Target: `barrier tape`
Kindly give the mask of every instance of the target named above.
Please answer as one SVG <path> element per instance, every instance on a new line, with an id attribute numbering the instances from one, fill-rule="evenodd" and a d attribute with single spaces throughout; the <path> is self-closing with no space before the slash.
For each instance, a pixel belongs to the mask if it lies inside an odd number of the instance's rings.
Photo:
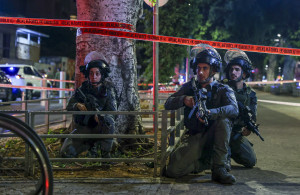
<path id="1" fill-rule="evenodd" d="M 244 82 L 249 85 L 262 84 L 270 84 L 287 83 L 291 83 L 300 82 L 300 80 L 282 80 L 278 81 L 258 81 Z M 31 79 L 42 80 L 47 80 L 51 81 L 64 82 L 75 83 L 75 81 L 67 80 L 50 79 L 43 79 L 37 78 L 33 78 Z M 158 86 L 180 86 L 180 84 L 158 84 Z M 153 84 L 151 83 L 148 84 L 144 83 L 138 83 L 138 86 L 153 86 Z"/>
<path id="2" fill-rule="evenodd" d="M 26 89 L 41 90 L 58 91 L 75 91 L 74 89 L 60 88 L 56 88 L 42 87 L 26 86 L 17 86 L 9 84 L 0 84 L 0 87 L 9 88 L 19 88 Z M 140 93 L 152 93 L 152 91 L 150 90 L 139 90 Z M 159 93 L 173 93 L 177 91 L 175 91 L 159 91 Z"/>
<path id="3" fill-rule="evenodd" d="M 80 28 L 85 27 L 89 27 L 94 28 L 92 27 L 105 28 L 114 28 L 125 29 L 133 31 L 135 31 L 135 29 L 133 25 L 125 23 L 113 22 L 100 22 L 94 21 L 74 20 L 68 20 L 48 19 L 29 18 L 9 17 L 0 17 L 0 23 L 5 24 L 29 25 L 46 26 L 68 27 L 78 27 Z"/>
<path id="4" fill-rule="evenodd" d="M 52 79 L 48 79 L 42 78 L 44 79 L 38 78 L 32 78 L 31 79 L 40 80 L 44 80 L 48 81 L 46 80 L 51 81 L 63 82 L 74 83 L 76 82 L 71 80 L 66 80 Z"/>
<path id="5" fill-rule="evenodd" d="M 264 84 L 275 84 L 290 83 L 295 83 L 300 82 L 300 80 L 282 80 L 278 81 L 258 81 L 244 82 L 249 85 Z M 139 83 L 138 86 L 153 86 L 153 84 Z M 159 84 L 159 86 L 176 86 L 176 84 Z M 179 83 L 178 86 L 180 86 Z"/>
<path id="6" fill-rule="evenodd" d="M 173 84 L 175 83 L 169 84 L 164 84 L 158 83 L 158 86 L 172 86 L 181 85 L 179 84 Z M 145 83 L 138 83 L 138 86 L 153 86 L 153 83 L 147 83 L 149 84 Z"/>
<path id="7" fill-rule="evenodd" d="M 11 88 L 19 88 L 26 89 L 41 90 L 57 91 L 74 91 L 74 89 L 61 88 L 57 88 L 43 87 L 26 86 L 19 86 L 8 84 L 0 84 L 0 87 Z"/>
<path id="8" fill-rule="evenodd" d="M 234 43 L 200 40 L 174 37 L 157 35 L 140 33 L 128 32 L 112 30 L 102 29 L 105 28 L 112 28 L 125 29 L 135 31 L 134 27 L 130 24 L 114 22 L 103 22 L 72 20 L 43 19 L 31 18 L 0 17 L 0 23 L 5 24 L 31 25 L 48 26 L 73 27 L 79 27 L 83 34 L 94 34 L 106 36 L 110 36 L 138 40 L 166 43 L 182 45 L 194 45 L 202 43 L 207 44 L 219 49 L 225 49 L 238 48 L 245 51 L 253 52 L 274 54 L 289 55 L 300 56 L 300 49 L 279 47 L 275 47 L 256 45 Z"/>
<path id="9" fill-rule="evenodd" d="M 62 82 L 75 83 L 75 81 L 68 80 L 64 80 L 52 79 L 40 79 L 42 80 L 46 80 L 53 81 Z"/>
<path id="10" fill-rule="evenodd" d="M 161 93 L 174 93 L 177 91 L 173 90 L 161 90 L 157 92 Z M 139 93 L 153 93 L 153 91 L 151 90 L 139 90 Z"/>
<path id="11" fill-rule="evenodd" d="M 295 83 L 300 82 L 300 80 L 281 80 L 279 81 L 257 81 L 247 82 L 245 83 L 249 85 L 264 84 L 276 84 L 291 83 Z"/>
<path id="12" fill-rule="evenodd" d="M 0 84 L 0 87 L 9 88 L 19 88 L 26 89 L 41 90 L 58 91 L 74 91 L 74 89 L 60 88 L 41 87 L 27 86 L 17 86 L 9 84 Z M 275 84 L 292 83 L 300 83 L 300 80 L 292 81 L 294 80 L 286 80 L 284 81 L 269 81 L 251 82 L 247 82 L 245 83 L 249 85 L 264 84 Z M 159 93 L 172 93 L 177 92 L 174 90 L 160 90 Z M 152 91 L 150 90 L 139 90 L 139 92 L 144 93 L 152 93 Z"/>
<path id="13" fill-rule="evenodd" d="M 245 51 L 263 53 L 275 54 L 288 55 L 300 56 L 300 49 L 287 48 L 281 47 L 274 47 L 257 45 L 243 44 L 223 42 L 213 41 L 198 40 L 194 39 L 182 38 L 165 36 L 148 34 L 141 33 L 127 32 L 112 30 L 92 28 L 82 28 L 81 31 L 84 34 L 95 34 L 99 35 L 108 36 L 118 37 L 132 39 L 147 41 L 166 43 L 176 44 L 181 45 L 194 45 L 202 43 L 207 44 L 220 49 L 225 49 L 238 48 Z"/>

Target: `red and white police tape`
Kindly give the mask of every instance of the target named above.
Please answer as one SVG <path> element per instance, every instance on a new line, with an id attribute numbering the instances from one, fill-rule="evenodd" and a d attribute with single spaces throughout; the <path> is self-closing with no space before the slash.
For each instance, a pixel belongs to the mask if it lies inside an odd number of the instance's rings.
<path id="1" fill-rule="evenodd" d="M 115 22 L 103 22 L 91 21 L 87 21 L 81 20 L 83 21 L 75 20 L 68 20 L 48 19 L 30 18 L 10 17 L 1 17 L 0 15 L 0 23 L 5 24 L 29 25 L 46 26 L 68 27 L 76 27 L 80 28 L 87 27 L 96 28 L 94 27 L 103 28 L 116 28 L 125 29 L 133 31 L 135 31 L 135 28 L 131 24 Z"/>
<path id="2" fill-rule="evenodd" d="M 207 44 L 219 49 L 225 49 L 238 48 L 245 51 L 274 54 L 289 55 L 300 56 L 300 49 L 294 48 L 275 47 L 256 45 L 233 43 L 215 41 L 211 41 L 192 39 L 174 37 L 141 33 L 119 31 L 115 30 L 108 30 L 109 28 L 113 28 L 126 30 L 135 31 L 135 29 L 133 25 L 125 23 L 113 22 L 99 22 L 95 21 L 73 20 L 42 19 L 34 18 L 6 17 L 0 17 L 0 24 L 32 25 L 43 26 L 66 27 L 71 27 L 80 28 L 82 33 L 95 34 L 106 36 L 110 36 L 124 38 L 147 41 L 166 43 L 176 44 L 183 45 L 194 45 L 202 43 Z M 7 84 L 0 84 L 0 87 L 17 88 L 31 89 L 42 90 L 65 91 L 74 91 L 74 89 L 65 89 L 44 87 L 22 86 L 15 86 Z M 299 81 L 278 81 L 246 82 L 250 85 L 257 84 L 280 84 L 285 83 L 300 82 Z M 74 81 L 61 80 L 53 79 L 38 79 L 41 80 L 45 80 L 61 82 L 67 82 L 74 83 Z M 161 92 L 168 93 L 172 91 L 159 91 Z M 146 90 L 150 93 L 152 91 Z"/>
<path id="3" fill-rule="evenodd" d="M 74 89 L 62 88 L 58 88 L 42 87 L 26 86 L 19 86 L 8 84 L 0 84 L 0 87 L 9 88 L 18 88 L 27 89 L 40 90 L 55 91 L 74 91 Z"/>
<path id="4" fill-rule="evenodd" d="M 30 79 L 40 80 L 44 80 L 53 81 L 62 82 L 75 83 L 75 81 L 70 80 L 66 80 L 52 79 L 38 78 L 32 78 Z"/>
<path id="5" fill-rule="evenodd" d="M 43 26 L 70 27 L 79 27 L 82 33 L 96 34 L 106 36 L 110 36 L 124 38 L 139 40 L 155 42 L 167 43 L 183 45 L 194 45 L 202 43 L 207 44 L 219 49 L 225 49 L 238 48 L 245 51 L 253 52 L 274 54 L 289 55 L 300 56 L 300 49 L 294 48 L 274 47 L 257 45 L 245 44 L 233 43 L 214 41 L 210 41 L 193 39 L 165 36 L 149 34 L 131 32 L 127 32 L 114 30 L 109 30 L 106 28 L 113 28 L 129 30 L 134 31 L 134 27 L 130 24 L 114 22 L 104 22 L 73 20 L 67 20 L 47 19 L 27 18 L 5 17 L 0 17 L 0 24 L 34 25 Z"/>
<path id="6" fill-rule="evenodd" d="M 65 88 L 57 88 L 43 87 L 25 86 L 17 86 L 9 84 L 0 84 L 0 87 L 9 88 L 17 88 L 28 89 L 41 90 L 58 91 L 74 91 L 74 89 L 70 88 L 71 89 Z M 292 83 L 300 83 L 300 80 L 282 80 L 278 81 L 261 81 L 247 82 L 245 83 L 249 85 L 264 84 L 275 84 Z M 173 93 L 177 91 L 171 90 L 160 90 L 159 93 Z M 152 91 L 150 90 L 139 90 L 139 92 L 144 93 L 152 93 Z M 60 80 L 55 80 L 58 81 L 62 81 Z M 48 79 L 43 79 L 46 80 Z M 139 86 L 141 86 L 140 84 Z M 151 86 L 150 84 L 149 86 Z M 168 86 L 167 84 L 166 86 Z"/>
<path id="7" fill-rule="evenodd" d="M 110 36 L 140 40 L 156 42 L 176 44 L 183 45 L 196 45 L 201 43 L 210 45 L 216 48 L 221 49 L 225 49 L 238 48 L 245 51 L 254 52 L 274 54 L 289 55 L 300 56 L 300 49 L 287 48 L 281 47 L 275 47 L 256 45 L 245 44 L 233 43 L 213 41 L 200 40 L 184 38 L 173 37 L 157 35 L 147 34 L 141 33 L 127 32 L 112 30 L 93 28 L 80 28 L 81 31 L 84 35 L 85 33 L 96 34 L 106 36 Z"/>

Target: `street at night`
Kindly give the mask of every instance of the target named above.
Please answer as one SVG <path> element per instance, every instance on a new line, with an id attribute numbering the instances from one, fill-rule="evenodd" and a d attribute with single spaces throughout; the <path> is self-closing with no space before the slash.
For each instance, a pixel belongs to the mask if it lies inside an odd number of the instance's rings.
<path id="1" fill-rule="evenodd" d="M 124 1 L 116 0 L 0 0 L 0 194 L 10 195 L 23 194 L 63 195 L 68 194 L 167 194 L 276 194 L 300 194 L 300 16 L 299 12 L 300 0 L 242 0 L 128 0 Z"/>
<path id="2" fill-rule="evenodd" d="M 165 178 L 147 178 L 143 179 L 131 178 L 113 178 L 109 179 L 99 178 L 77 178 L 74 171 L 74 179 L 54 178 L 54 194 L 195 194 L 199 193 L 214 194 L 299 194 L 300 188 L 300 150 L 299 146 L 300 128 L 300 101 L 299 97 L 285 96 L 276 96 L 265 92 L 257 91 L 258 99 L 258 121 L 261 134 L 266 141 L 261 141 L 258 136 L 251 134 L 249 138 L 254 145 L 254 149 L 257 155 L 257 165 L 252 169 L 247 169 L 233 162 L 231 173 L 236 176 L 238 182 L 234 185 L 222 185 L 211 181 L 210 171 L 196 175 L 189 175 L 177 180 Z M 25 184 L 21 182 L 9 182 L 2 181 L 0 187 L 0 194 L 22 194 L 26 189 Z M 292 105 L 283 105 L 283 102 L 295 103 Z M 274 103 L 265 103 L 266 100 L 272 101 Z"/>

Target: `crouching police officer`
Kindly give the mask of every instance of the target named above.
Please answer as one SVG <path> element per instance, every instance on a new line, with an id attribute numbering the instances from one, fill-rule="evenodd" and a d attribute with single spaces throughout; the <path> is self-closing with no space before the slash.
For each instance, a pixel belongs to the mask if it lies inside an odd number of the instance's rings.
<path id="1" fill-rule="evenodd" d="M 229 85 L 234 91 L 237 100 L 239 105 L 248 106 L 252 112 L 252 116 L 254 121 L 256 120 L 257 100 L 256 93 L 250 87 L 246 85 L 244 81 L 250 76 L 252 70 L 252 66 L 251 62 L 244 51 L 234 48 L 227 51 L 224 57 L 224 59 L 227 65 L 224 71 L 226 74 L 227 79 L 224 79 L 223 82 Z M 254 145 L 244 136 L 247 136 L 252 132 L 246 128 L 242 118 L 242 111 L 240 110 L 238 118 L 234 122 L 232 133 L 230 141 L 231 157 L 236 162 L 246 167 L 251 168 L 256 165 L 256 155 L 252 147 Z M 228 160 L 230 161 L 230 157 Z"/>
<path id="2" fill-rule="evenodd" d="M 84 75 L 87 80 L 83 82 L 81 86 L 70 99 L 67 106 L 67 111 L 116 111 L 117 109 L 115 95 L 112 84 L 105 81 L 110 71 L 107 63 L 101 59 L 93 60 L 84 66 L 80 66 L 80 70 Z M 113 143 L 113 139 L 73 139 L 67 138 L 64 142 L 61 151 L 61 156 L 71 158 L 76 157 L 81 153 L 88 150 L 89 152 L 89 157 L 98 157 L 98 153 L 97 149 L 100 145 L 101 153 L 102 158 L 109 158 Z M 102 116 L 95 114 L 97 115 L 74 115 L 74 129 L 71 134 L 113 134 L 115 130 L 115 121 L 113 115 L 106 115 Z"/>
<path id="3" fill-rule="evenodd" d="M 221 64 L 221 58 L 217 51 L 211 46 L 204 44 L 199 44 L 192 48 L 192 54 L 191 67 L 196 77 L 186 83 L 175 93 L 168 98 L 165 104 L 165 109 L 170 110 L 174 110 L 184 106 L 184 121 L 185 125 L 188 130 L 180 145 L 170 154 L 169 164 L 165 167 L 164 176 L 177 178 L 190 173 L 196 173 L 208 169 L 212 169 L 212 180 L 225 184 L 233 184 L 236 180 L 234 176 L 228 173 L 225 167 L 227 160 L 229 146 L 229 142 L 232 125 L 231 119 L 237 117 L 238 113 L 238 108 L 234 93 L 231 88 L 216 81 L 213 77 L 216 72 L 219 72 Z M 195 96 L 205 88 L 207 98 L 206 103 L 207 111 L 207 124 L 204 118 L 200 118 L 197 109 L 192 115 L 190 114 L 195 104 Z"/>

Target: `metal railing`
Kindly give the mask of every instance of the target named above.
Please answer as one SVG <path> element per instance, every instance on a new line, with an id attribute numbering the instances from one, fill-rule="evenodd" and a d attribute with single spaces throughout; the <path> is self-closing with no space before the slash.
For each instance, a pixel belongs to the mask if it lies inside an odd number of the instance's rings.
<path id="1" fill-rule="evenodd" d="M 166 165 L 167 159 L 171 152 L 175 149 L 176 145 L 180 142 L 182 137 L 186 131 L 184 124 L 183 108 L 179 108 L 181 109 L 174 110 L 168 111 L 170 110 L 163 110 L 162 113 L 162 127 L 161 138 L 162 136 L 161 145 L 161 157 L 160 170 L 160 174 L 162 177 L 162 172 L 165 165 Z M 170 124 L 168 127 L 168 114 L 170 114 Z"/>
<path id="2" fill-rule="evenodd" d="M 125 134 L 67 134 L 39 135 L 42 138 L 73 138 L 77 139 L 88 138 L 94 139 L 107 138 L 147 138 L 154 139 L 154 158 L 135 158 L 131 159 L 125 158 L 50 158 L 51 161 L 62 162 L 154 162 L 154 176 L 157 172 L 157 137 L 158 127 L 157 129 L 158 124 L 154 120 L 154 135 L 147 135 Z M 156 119 L 159 112 L 147 111 L 143 111 L 141 112 L 135 111 L 95 111 L 40 111 L 38 112 L 29 112 L 30 122 L 30 126 L 33 127 L 34 125 L 35 116 L 38 115 L 45 114 L 50 115 L 54 114 L 56 115 L 60 114 L 65 115 L 95 115 L 93 114 L 104 115 L 108 114 L 115 115 L 154 115 Z"/>
<path id="3" fill-rule="evenodd" d="M 157 120 L 159 112 L 162 112 L 162 118 L 161 143 L 161 158 L 159 158 L 158 149 L 158 122 L 154 120 L 154 131 L 153 135 L 120 134 L 38 134 L 42 138 L 75 138 L 73 139 L 91 138 L 95 139 L 96 138 L 118 138 L 122 139 L 133 138 L 143 138 L 154 139 L 154 153 L 153 158 L 93 158 L 50 158 L 51 162 L 154 162 L 154 169 L 153 176 L 156 178 L 158 166 L 162 171 L 162 167 L 166 164 L 166 160 L 169 153 L 173 150 L 175 146 L 180 140 L 180 136 L 183 135 L 184 128 L 183 127 L 182 113 L 182 109 L 175 111 L 167 111 L 165 110 L 157 112 L 149 111 L 144 111 L 140 112 L 134 111 L 103 111 L 99 112 L 95 111 L 3 111 L 9 113 L 23 113 L 30 126 L 33 127 L 35 122 L 35 116 L 40 115 L 77 115 L 98 114 L 103 115 L 107 114 L 118 115 L 154 115 Z M 32 159 L 31 151 L 27 150 L 24 158 L 16 157 L 12 157 L 11 159 L 22 160 L 26 161 L 24 169 L 26 170 L 33 171 L 34 159 Z M 0 134 L 0 137 L 13 137 L 13 135 L 5 134 Z M 28 175 L 33 175 L 33 172 L 27 172 Z M 170 124 L 168 128 L 168 118 L 170 118 Z M 168 115 L 169 112 L 171 112 L 170 117 Z"/>
<path id="4" fill-rule="evenodd" d="M 13 109 L 15 109 L 11 111 L 21 110 L 22 111 L 27 111 L 33 103 L 41 102 L 40 103 L 41 106 L 42 104 L 44 112 L 45 111 L 50 111 L 51 103 L 51 102 L 55 101 L 59 101 L 63 102 L 59 105 L 62 105 L 61 109 L 58 110 L 66 110 L 67 100 L 70 97 L 65 97 L 63 98 L 48 98 L 32 100 L 11 101 L 9 102 L 0 102 L 0 105 L 13 105 L 9 108 Z M 48 130 L 51 124 L 63 123 L 63 127 L 66 127 L 67 119 L 65 115 L 63 116 L 62 120 L 50 122 L 49 117 L 49 115 L 45 115 L 44 117 L 45 123 L 40 125 L 35 126 L 34 128 L 38 128 L 45 127 L 47 131 Z M 16 113 L 15 117 L 20 118 L 20 119 L 24 117 L 24 113 Z M 29 124 L 25 116 L 24 121 L 28 124 Z M 20 107 L 16 106 L 20 103 Z M 5 110 L 5 112 L 7 111 L 9 110 Z"/>
<path id="5" fill-rule="evenodd" d="M 32 100 L 26 100 L 14 102 L 3 102 L 0 104 L 10 104 L 21 103 L 23 111 L 1 111 L 7 113 L 22 114 L 26 123 L 30 125 L 34 129 L 44 126 L 49 129 L 50 124 L 63 122 L 64 123 L 63 127 L 66 127 L 67 115 L 72 115 L 99 114 L 103 115 L 107 114 L 118 115 L 154 115 L 153 127 L 154 127 L 153 135 L 120 134 L 38 134 L 42 138 L 72 138 L 76 139 L 85 138 L 118 138 L 122 139 L 133 138 L 145 138 L 154 139 L 154 158 L 112 158 L 108 159 L 98 158 L 49 158 L 53 162 L 154 162 L 154 177 L 157 176 L 157 170 L 160 166 L 160 177 L 162 169 L 166 164 L 167 156 L 174 150 L 175 146 L 179 143 L 181 138 L 185 131 L 183 120 L 183 109 L 174 110 L 174 111 L 161 110 L 157 112 L 142 110 L 144 111 L 103 111 L 99 112 L 95 111 L 63 111 L 59 110 L 55 111 L 50 111 L 50 102 L 53 100 L 63 99 L 63 106 L 62 110 L 66 108 L 67 97 L 65 98 L 52 98 Z M 28 111 L 28 103 L 41 102 L 44 101 L 45 111 Z M 161 115 L 161 149 L 160 160 L 158 157 L 158 142 L 157 138 L 158 130 L 158 119 Z M 25 166 L 33 166 L 33 159 L 30 159 L 30 151 L 26 151 L 25 158 L 16 157 L 14 159 L 25 160 Z M 45 119 L 45 124 L 35 126 L 35 117 L 38 115 L 44 115 Z M 49 115 L 63 115 L 63 120 L 52 122 L 49 121 Z M 149 100 L 149 108 L 151 109 L 152 98 L 148 97 L 144 97 L 144 99 Z M 0 137 L 14 137 L 11 135 L 0 134 Z M 160 103 L 163 103 L 166 99 L 166 97 L 160 97 Z M 25 167 L 25 170 L 33 170 L 33 167 Z M 27 173 L 28 175 L 32 175 L 34 173 Z"/>

